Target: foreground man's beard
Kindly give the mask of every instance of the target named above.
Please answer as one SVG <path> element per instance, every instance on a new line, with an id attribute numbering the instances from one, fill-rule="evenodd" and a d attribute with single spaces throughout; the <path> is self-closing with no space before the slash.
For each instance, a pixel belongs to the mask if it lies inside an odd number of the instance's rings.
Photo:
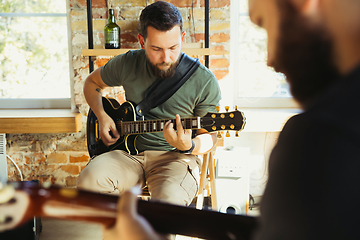
<path id="1" fill-rule="evenodd" d="M 174 76 L 177 65 L 179 64 L 181 54 L 178 58 L 176 61 L 176 62 L 167 63 L 163 63 L 153 64 L 146 56 L 147 61 L 153 72 L 156 77 L 156 78 L 163 79 L 170 78 Z M 165 70 L 158 68 L 164 66 L 171 66 L 167 69 Z"/>
<path id="2" fill-rule="evenodd" d="M 339 78 L 339 73 L 333 62 L 332 49 L 332 43 L 325 30 L 319 27 L 315 27 L 306 19 L 300 16 L 290 2 L 286 0 L 278 0 L 279 8 L 281 12 L 281 19 L 280 34 L 277 45 L 276 58 L 274 64 L 274 69 L 285 74 L 290 85 L 290 89 L 293 96 L 304 108 L 310 104 L 317 95 L 323 91 L 326 87 Z"/>

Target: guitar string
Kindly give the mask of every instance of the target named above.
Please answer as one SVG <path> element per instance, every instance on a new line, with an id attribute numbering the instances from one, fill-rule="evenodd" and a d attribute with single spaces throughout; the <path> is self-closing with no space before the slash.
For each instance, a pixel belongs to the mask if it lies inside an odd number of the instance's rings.
<path id="1" fill-rule="evenodd" d="M 140 133 L 148 133 L 153 132 L 162 131 L 165 124 L 169 119 L 167 120 L 154 120 L 138 121 L 124 122 L 120 121 L 117 123 L 117 127 L 121 129 L 121 125 L 123 130 L 124 135 Z M 197 118 L 186 118 L 181 120 L 186 129 L 198 128 L 197 123 Z M 174 119 L 170 119 L 170 120 L 174 121 Z"/>

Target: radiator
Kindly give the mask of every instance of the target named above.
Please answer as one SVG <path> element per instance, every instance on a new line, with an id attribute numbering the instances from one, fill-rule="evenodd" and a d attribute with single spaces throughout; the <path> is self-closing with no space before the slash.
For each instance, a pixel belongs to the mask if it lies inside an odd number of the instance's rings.
<path id="1" fill-rule="evenodd" d="M 0 182 L 4 182 L 3 183 L 7 182 L 7 176 L 8 178 L 7 171 L 7 167 L 6 150 L 6 134 L 2 133 L 0 135 Z"/>

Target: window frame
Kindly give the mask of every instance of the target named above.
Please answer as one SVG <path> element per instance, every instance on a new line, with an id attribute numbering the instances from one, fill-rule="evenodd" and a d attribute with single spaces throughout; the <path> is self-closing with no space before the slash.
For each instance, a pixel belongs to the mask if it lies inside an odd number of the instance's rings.
<path id="1" fill-rule="evenodd" d="M 71 38 L 72 34 L 71 29 L 70 3 L 69 0 L 65 0 L 66 8 L 66 13 L 0 13 L 0 17 L 66 17 L 67 26 L 68 60 L 69 73 L 70 89 L 70 98 L 0 98 L 0 109 L 70 109 L 74 112 L 76 108 L 74 98 L 74 71 L 72 63 L 72 43 Z"/>
<path id="2" fill-rule="evenodd" d="M 239 10 L 240 6 L 239 0 L 231 0 L 230 19 L 231 19 L 230 26 L 230 36 L 231 34 L 230 43 L 230 49 L 231 47 L 230 56 L 230 85 L 233 86 L 232 99 L 233 105 L 241 106 L 243 108 L 299 108 L 298 103 L 291 97 L 248 97 L 244 98 L 242 97 L 238 97 L 239 81 L 236 81 L 236 76 L 239 76 L 238 71 L 239 60 L 237 56 L 239 51 L 238 41 L 239 37 L 239 28 L 238 23 L 240 19 L 240 16 L 248 16 L 248 13 L 240 13 Z"/>

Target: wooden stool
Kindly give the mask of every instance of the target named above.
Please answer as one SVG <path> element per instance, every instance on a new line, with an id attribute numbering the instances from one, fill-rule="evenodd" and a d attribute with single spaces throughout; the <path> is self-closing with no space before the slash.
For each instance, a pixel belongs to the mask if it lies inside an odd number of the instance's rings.
<path id="1" fill-rule="evenodd" d="M 211 196 L 211 204 L 212 210 L 217 210 L 217 200 L 216 196 L 215 179 L 215 161 L 214 156 L 216 149 L 216 143 L 215 146 L 207 153 L 202 155 L 202 168 L 200 174 L 200 179 L 199 190 L 197 195 L 196 208 L 199 209 L 203 209 L 204 205 L 204 197 L 207 196 Z"/>

